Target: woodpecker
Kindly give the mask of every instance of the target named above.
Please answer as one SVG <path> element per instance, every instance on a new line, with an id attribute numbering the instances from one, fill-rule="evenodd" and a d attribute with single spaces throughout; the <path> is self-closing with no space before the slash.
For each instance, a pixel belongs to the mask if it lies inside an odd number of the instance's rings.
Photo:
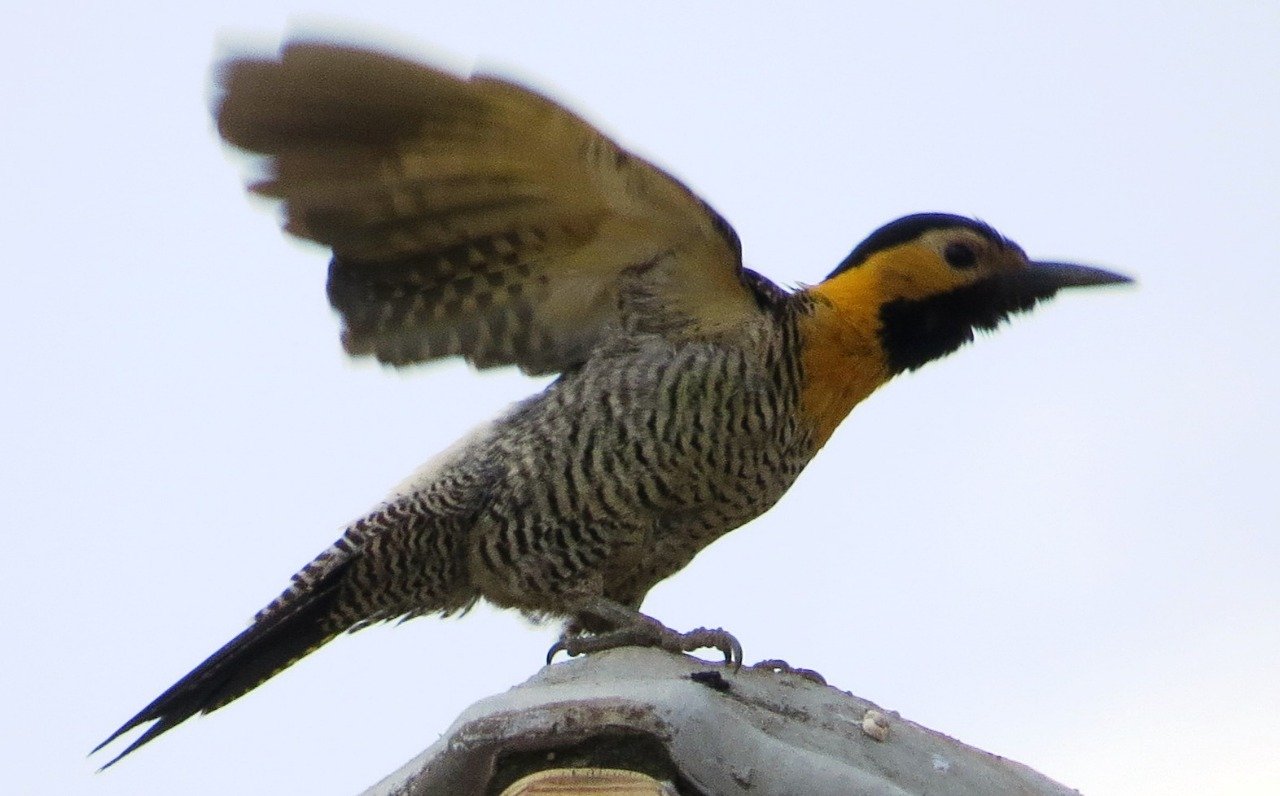
<path id="1" fill-rule="evenodd" d="M 530 374 L 559 374 L 549 386 L 475 431 L 419 470 L 303 568 L 247 628 L 133 717 L 97 749 L 143 723 L 152 723 L 112 763 L 188 718 L 226 705 L 338 635 L 391 619 L 462 614 L 480 600 L 569 624 L 555 648 L 574 654 L 635 642 L 681 651 L 713 646 L 738 665 L 742 649 L 723 629 L 676 633 L 638 611 L 647 592 L 719 537 L 765 512 L 781 497 L 853 407 L 887 381 L 945 355 L 1062 289 L 1128 282 L 1125 276 L 1080 264 L 1035 261 L 984 222 L 940 212 L 900 218 L 871 233 L 818 285 L 789 292 L 744 266 L 738 236 L 726 221 L 678 180 L 624 149 L 564 107 L 524 87 L 490 76 L 461 77 L 373 50 L 294 40 L 270 57 L 233 57 L 220 65 L 215 112 L 218 131 L 228 144 L 259 156 L 263 169 L 249 190 L 280 202 L 287 232 L 332 249 L 327 296 L 342 320 L 344 350 L 397 367 L 460 356 L 478 368 L 516 366 Z"/>

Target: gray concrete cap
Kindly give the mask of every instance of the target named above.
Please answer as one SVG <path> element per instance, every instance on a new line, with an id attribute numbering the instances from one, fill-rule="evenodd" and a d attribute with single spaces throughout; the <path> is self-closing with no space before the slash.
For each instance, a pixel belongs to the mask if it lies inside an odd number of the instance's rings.
<path id="1" fill-rule="evenodd" d="M 366 796 L 441 794 L 483 794 L 501 753 L 568 746 L 606 733 L 646 734 L 664 745 L 685 781 L 707 794 L 861 794 L 881 796 L 1027 794 L 1056 796 L 1076 793 L 1023 765 L 974 748 L 909 721 L 866 700 L 797 675 L 745 668 L 735 674 L 721 665 L 651 649 L 623 648 L 549 666 L 510 691 L 484 699 L 467 709 L 437 742 L 366 792 Z M 709 681 L 697 682 L 689 677 L 698 671 Z"/>

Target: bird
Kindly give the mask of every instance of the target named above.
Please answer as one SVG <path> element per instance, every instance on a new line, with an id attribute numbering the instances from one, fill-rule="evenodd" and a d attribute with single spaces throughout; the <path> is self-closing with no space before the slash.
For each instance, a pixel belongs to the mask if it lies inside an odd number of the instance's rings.
<path id="1" fill-rule="evenodd" d="M 398 368 L 459 356 L 476 368 L 513 367 L 555 379 L 425 464 L 303 568 L 244 630 L 125 723 L 93 751 L 146 723 L 148 728 L 104 768 L 196 714 L 207 714 L 237 699 L 339 635 L 389 620 L 462 614 L 481 600 L 566 626 L 552 653 L 580 654 L 623 644 L 648 644 L 679 651 L 713 647 L 740 666 L 741 645 L 720 628 L 677 633 L 639 611 L 645 594 L 713 541 L 766 511 L 783 495 L 856 404 L 896 376 L 940 358 L 1064 289 L 1130 282 L 1125 275 L 1083 264 L 1035 260 L 982 220 L 927 211 L 896 219 L 873 231 L 819 283 L 787 290 L 745 266 L 739 237 L 726 220 L 674 176 L 629 151 L 553 99 L 499 76 L 458 74 L 362 45 L 289 38 L 274 53 L 229 55 L 215 69 L 214 117 L 222 140 L 258 159 L 248 189 L 279 204 L 285 232 L 331 249 L 326 296 L 341 319 L 344 351 Z"/>

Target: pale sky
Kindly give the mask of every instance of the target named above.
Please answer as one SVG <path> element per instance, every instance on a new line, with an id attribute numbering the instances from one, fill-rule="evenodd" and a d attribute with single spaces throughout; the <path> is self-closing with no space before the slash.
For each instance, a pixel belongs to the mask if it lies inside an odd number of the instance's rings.
<path id="1" fill-rule="evenodd" d="M 458 363 L 397 373 L 343 358 L 323 288 L 327 254 L 282 237 L 269 207 L 242 194 L 243 161 L 221 148 L 208 120 L 209 65 L 221 49 L 273 43 L 298 28 L 411 52 L 464 71 L 477 65 L 547 91 L 699 190 L 741 233 L 748 264 L 785 284 L 819 281 L 874 226 L 911 211 L 942 210 L 980 216 L 1037 256 L 1094 263 L 1135 275 L 1138 286 L 1066 295 L 946 360 L 892 383 L 855 411 L 777 509 L 719 542 L 650 594 L 644 609 L 673 627 L 724 626 L 742 640 L 748 661 L 780 656 L 912 720 L 1030 766 L 1088 794 L 1280 793 L 1280 533 L 1275 300 L 1280 286 L 1280 4 L 1258 3 L 825 3 L 780 12 L 776 3 L 573 4 L 257 2 L 33 4 L 8 10 L 0 50 L 0 217 L 5 239 L 0 487 L 10 518 L 1 562 L 0 790 L 26 794 L 352 793 L 375 782 L 436 739 L 466 705 L 531 677 L 557 632 L 483 607 L 461 620 L 424 619 L 342 638 L 227 709 L 192 721 L 101 775 L 87 750 L 238 631 L 295 571 L 419 463 L 538 384 L 511 371 L 476 376 Z"/>

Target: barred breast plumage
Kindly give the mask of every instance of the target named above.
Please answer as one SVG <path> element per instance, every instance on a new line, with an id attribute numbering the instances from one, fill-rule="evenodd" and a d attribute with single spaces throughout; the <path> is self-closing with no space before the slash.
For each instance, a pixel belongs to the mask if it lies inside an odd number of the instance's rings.
<path id="1" fill-rule="evenodd" d="M 700 548 L 766 510 L 784 493 L 813 452 L 811 439 L 796 421 L 799 380 L 795 365 L 793 324 L 762 321 L 752 333 L 734 342 L 700 342 L 675 345 L 661 336 L 634 337 L 616 352 L 602 351 L 507 418 L 496 431 L 489 453 L 501 473 L 489 507 L 481 514 L 473 531 L 472 574 L 486 599 L 536 612 L 568 613 L 580 598 L 595 593 L 636 609 L 651 586 L 684 566 Z"/>

